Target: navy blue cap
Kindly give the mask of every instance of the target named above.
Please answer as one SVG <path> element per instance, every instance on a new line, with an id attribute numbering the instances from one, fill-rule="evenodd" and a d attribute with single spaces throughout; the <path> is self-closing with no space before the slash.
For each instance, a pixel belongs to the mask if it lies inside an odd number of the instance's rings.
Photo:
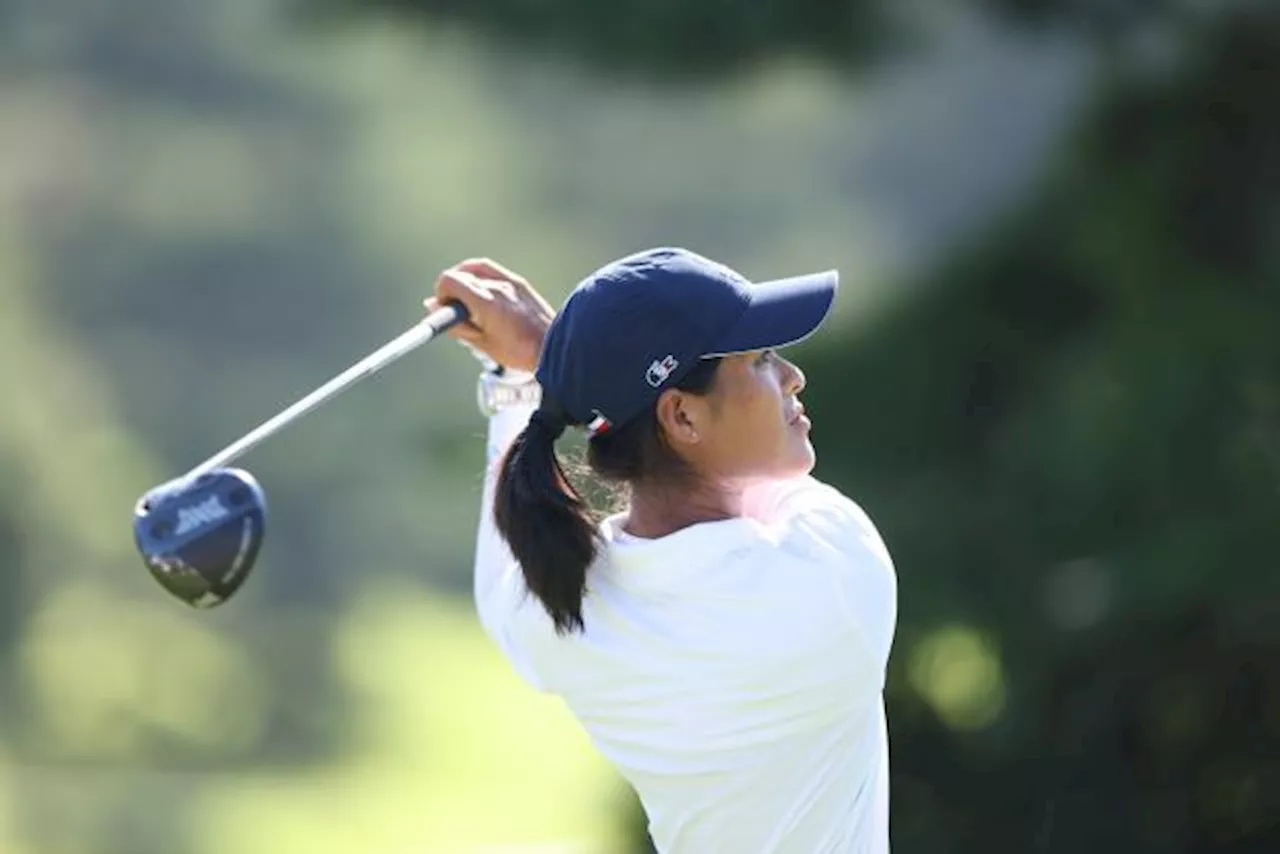
<path id="1" fill-rule="evenodd" d="M 586 425 L 591 436 L 623 424 L 654 404 L 664 390 L 677 384 L 701 359 L 786 346 L 806 338 L 818 328 L 831 308 L 839 276 L 835 270 L 758 283 L 725 266 L 685 249 L 665 247 L 647 250 L 609 263 L 579 282 L 557 315 L 546 336 L 536 375 L 544 394 L 574 423 Z"/>

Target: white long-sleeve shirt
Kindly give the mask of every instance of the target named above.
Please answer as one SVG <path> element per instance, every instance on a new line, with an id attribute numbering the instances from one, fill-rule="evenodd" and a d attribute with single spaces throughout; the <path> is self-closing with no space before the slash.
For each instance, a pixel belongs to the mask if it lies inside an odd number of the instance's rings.
<path id="1" fill-rule="evenodd" d="M 518 565 L 493 526 L 491 507 L 498 457 L 527 422 L 531 409 L 509 409 L 490 419 L 485 483 L 476 550 L 475 595 L 481 622 L 520 675 L 534 687 L 561 697 L 601 752 L 635 789 L 645 809 L 653 842 L 662 854 L 877 854 L 888 853 L 888 749 L 883 700 L 884 677 L 896 621 L 896 578 L 890 555 L 871 521 L 851 499 L 810 477 L 777 484 L 749 497 L 750 517 L 694 525 L 658 540 L 640 540 L 624 534 L 616 517 L 602 523 L 606 547 L 588 573 L 583 633 L 558 637 L 538 601 L 527 593 Z"/>

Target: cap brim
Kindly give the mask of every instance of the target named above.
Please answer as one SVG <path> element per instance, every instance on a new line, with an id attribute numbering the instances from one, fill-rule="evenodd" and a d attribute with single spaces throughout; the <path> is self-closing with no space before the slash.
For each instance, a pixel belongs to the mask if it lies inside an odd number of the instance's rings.
<path id="1" fill-rule="evenodd" d="M 827 271 L 755 284 L 749 289 L 750 302 L 746 310 L 733 326 L 717 339 L 703 358 L 709 358 L 766 349 L 780 348 L 800 342 L 814 333 L 822 323 L 831 309 L 838 284 L 838 270 Z"/>

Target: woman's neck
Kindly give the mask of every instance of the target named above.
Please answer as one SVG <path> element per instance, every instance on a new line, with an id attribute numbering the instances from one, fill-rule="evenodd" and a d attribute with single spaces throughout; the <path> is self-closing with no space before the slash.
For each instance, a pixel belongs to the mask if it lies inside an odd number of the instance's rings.
<path id="1" fill-rule="evenodd" d="M 741 489 L 715 484 L 704 483 L 693 487 L 689 486 L 641 483 L 633 486 L 628 513 L 622 528 L 628 533 L 639 538 L 650 539 L 662 537 L 696 524 L 740 517 L 743 513 L 743 494 Z"/>

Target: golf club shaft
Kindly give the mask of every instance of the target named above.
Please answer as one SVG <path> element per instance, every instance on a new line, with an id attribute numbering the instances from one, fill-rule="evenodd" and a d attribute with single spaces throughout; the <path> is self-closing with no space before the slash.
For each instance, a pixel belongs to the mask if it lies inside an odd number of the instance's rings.
<path id="1" fill-rule="evenodd" d="M 373 374 L 405 355 L 430 341 L 448 329 L 466 319 L 465 309 L 460 304 L 451 304 L 433 312 L 417 325 L 386 344 L 196 467 L 186 474 L 186 478 L 192 479 L 217 468 L 227 465 L 260 443 L 362 379 Z"/>

